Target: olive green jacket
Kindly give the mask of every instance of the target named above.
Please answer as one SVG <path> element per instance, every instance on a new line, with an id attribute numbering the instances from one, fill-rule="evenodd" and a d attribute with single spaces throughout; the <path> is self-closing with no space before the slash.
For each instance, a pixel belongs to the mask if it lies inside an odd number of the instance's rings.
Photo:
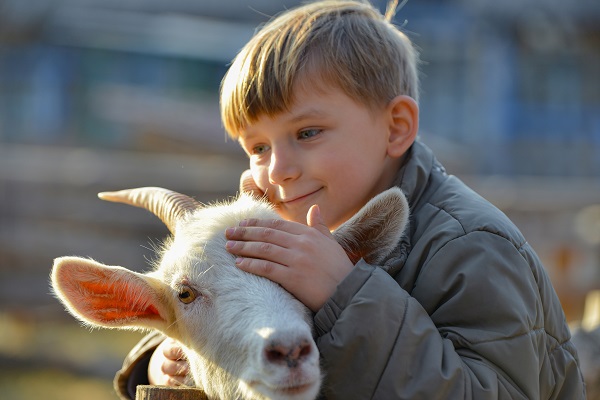
<path id="1" fill-rule="evenodd" d="M 323 397 L 329 399 L 585 399 L 585 391 L 576 353 L 560 302 L 538 257 L 519 231 L 504 214 L 453 176 L 448 175 L 426 146 L 417 141 L 408 152 L 403 167 L 399 170 L 396 183 L 406 194 L 411 208 L 410 224 L 405 235 L 384 265 L 376 266 L 359 261 L 314 319 L 317 343 L 325 372 Z M 117 375 L 117 386 L 123 388 L 129 378 L 126 373 Z M 137 358 L 132 353 L 123 368 L 128 371 Z"/>

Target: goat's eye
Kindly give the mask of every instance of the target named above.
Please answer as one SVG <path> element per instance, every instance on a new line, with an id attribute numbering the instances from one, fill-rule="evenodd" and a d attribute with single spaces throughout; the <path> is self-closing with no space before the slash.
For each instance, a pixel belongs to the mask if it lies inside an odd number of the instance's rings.
<path id="1" fill-rule="evenodd" d="M 196 293 L 191 287 L 187 286 L 182 286 L 179 290 L 178 296 L 180 301 L 185 304 L 189 304 L 195 300 L 197 296 Z"/>

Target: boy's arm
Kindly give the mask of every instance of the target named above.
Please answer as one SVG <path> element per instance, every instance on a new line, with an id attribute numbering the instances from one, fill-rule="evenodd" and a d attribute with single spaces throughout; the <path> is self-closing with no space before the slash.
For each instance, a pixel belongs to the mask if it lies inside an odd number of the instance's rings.
<path id="1" fill-rule="evenodd" d="M 115 390 L 121 399 L 126 400 L 130 400 L 135 399 L 135 394 L 137 385 L 149 384 L 148 373 L 148 366 L 152 355 L 158 346 L 165 340 L 165 336 L 157 332 L 152 332 L 142 338 L 129 353 L 124 360 L 122 368 L 116 374 L 114 380 L 114 386 Z"/>
<path id="2" fill-rule="evenodd" d="M 134 399 L 137 385 L 146 384 L 166 386 L 194 385 L 189 372 L 189 364 L 186 358 L 181 345 L 173 339 L 168 338 L 158 332 L 154 332 L 144 337 L 129 353 L 124 362 L 123 368 L 117 373 L 114 384 L 117 392 L 122 399 Z"/>
<path id="3" fill-rule="evenodd" d="M 487 232 L 475 232 L 447 243 L 424 266 L 409 258 L 403 268 L 421 270 L 409 294 L 383 269 L 359 262 L 316 316 L 317 342 L 326 370 L 325 394 L 328 399 L 356 398 L 495 399 L 564 398 L 576 398 L 573 393 L 585 393 L 570 342 L 560 343 L 545 333 L 545 319 L 553 319 L 555 324 L 564 324 L 559 315 L 560 306 L 545 276 L 536 275 L 521 253 L 503 237 Z M 551 364 L 565 375 L 553 376 Z M 561 390 L 571 394 L 560 396 Z"/>

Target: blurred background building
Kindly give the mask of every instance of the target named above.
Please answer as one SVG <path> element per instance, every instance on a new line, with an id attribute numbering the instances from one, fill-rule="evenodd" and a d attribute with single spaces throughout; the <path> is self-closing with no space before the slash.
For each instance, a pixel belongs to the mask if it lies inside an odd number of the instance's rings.
<path id="1" fill-rule="evenodd" d="M 226 139 L 218 115 L 218 86 L 230 60 L 252 35 L 256 27 L 278 12 L 301 3 L 294 0 L 0 0 L 0 371 L 0 388 L 10 399 L 33 398 L 33 381 L 47 398 L 77 398 L 92 385 L 98 399 L 113 398 L 109 381 L 124 355 L 140 335 L 80 330 L 49 293 L 48 276 L 53 258 L 73 254 L 92 257 L 103 262 L 144 270 L 153 247 L 168 231 L 144 211 L 96 200 L 99 191 L 141 186 L 162 186 L 181 191 L 208 202 L 236 194 L 238 177 L 248 163 L 236 144 Z M 419 47 L 422 59 L 421 136 L 447 167 L 507 213 L 522 230 L 547 266 L 570 321 L 580 319 L 586 292 L 600 287 L 600 3 L 596 0 L 410 0 L 398 13 L 395 20 Z M 379 0 L 372 3 L 383 11 L 387 1 Z M 60 395 L 51 390 L 60 382 Z"/>

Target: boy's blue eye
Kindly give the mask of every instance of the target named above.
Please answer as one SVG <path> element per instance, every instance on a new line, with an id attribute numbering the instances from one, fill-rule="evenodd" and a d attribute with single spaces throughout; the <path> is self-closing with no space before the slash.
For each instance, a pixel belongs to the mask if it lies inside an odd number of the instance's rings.
<path id="1" fill-rule="evenodd" d="M 308 129 L 298 132 L 298 138 L 301 139 L 309 139 L 319 134 L 322 131 L 319 129 Z"/>
<path id="2" fill-rule="evenodd" d="M 261 145 L 254 146 L 252 149 L 252 154 L 259 155 L 269 150 L 269 146 L 261 144 Z"/>

